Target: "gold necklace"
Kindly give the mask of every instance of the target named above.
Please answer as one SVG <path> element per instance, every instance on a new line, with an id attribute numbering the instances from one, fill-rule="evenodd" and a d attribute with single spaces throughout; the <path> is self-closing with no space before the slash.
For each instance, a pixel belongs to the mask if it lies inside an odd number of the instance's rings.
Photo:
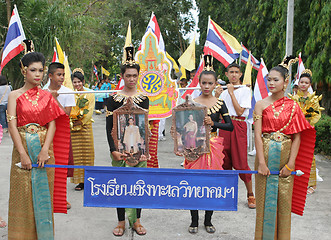
<path id="1" fill-rule="evenodd" d="M 280 114 L 283 110 L 285 103 L 285 101 L 283 101 L 283 105 L 282 103 L 280 110 L 277 112 L 275 109 L 275 107 L 273 103 L 272 105 L 272 109 L 274 114 L 274 118 L 278 119 L 278 118 Z"/>
<path id="2" fill-rule="evenodd" d="M 36 95 L 37 95 L 35 100 L 29 99 L 29 98 L 27 93 L 24 93 L 25 96 L 28 101 L 31 102 L 32 106 L 36 106 L 34 107 L 38 106 L 38 102 L 40 95 L 39 94 L 39 90 Z"/>

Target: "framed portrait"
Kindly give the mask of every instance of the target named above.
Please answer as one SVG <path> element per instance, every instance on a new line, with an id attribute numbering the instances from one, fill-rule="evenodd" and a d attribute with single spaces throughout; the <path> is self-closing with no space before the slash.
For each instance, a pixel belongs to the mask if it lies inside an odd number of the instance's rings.
<path id="1" fill-rule="evenodd" d="M 191 100 L 191 99 L 187 97 L 186 102 L 177 106 L 172 110 L 172 114 L 173 118 L 172 121 L 171 134 L 174 140 L 174 153 L 185 156 L 186 160 L 194 161 L 199 158 L 202 154 L 210 152 L 209 142 L 210 136 L 210 126 L 204 126 L 204 119 L 207 114 L 207 107 Z"/>
<path id="2" fill-rule="evenodd" d="M 148 110 L 142 108 L 137 105 L 133 102 L 133 99 L 129 97 L 126 103 L 121 107 L 113 111 L 113 126 L 112 135 L 117 151 L 127 154 L 126 161 L 133 163 L 139 160 L 142 155 L 145 155 L 147 159 L 149 155 L 149 137 L 148 116 Z"/>

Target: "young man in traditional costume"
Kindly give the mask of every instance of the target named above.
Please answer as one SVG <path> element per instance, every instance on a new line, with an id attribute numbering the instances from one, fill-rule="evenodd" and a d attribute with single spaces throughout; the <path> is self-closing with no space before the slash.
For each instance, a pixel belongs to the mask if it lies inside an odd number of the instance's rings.
<path id="1" fill-rule="evenodd" d="M 234 86 L 241 85 L 240 79 L 242 75 L 239 64 L 233 63 L 227 67 L 226 75 L 229 80 L 229 84 L 227 84 L 227 90 L 222 91 L 222 88 L 217 88 L 216 97 L 220 94 L 220 98 L 224 101 L 228 109 L 230 117 L 234 126 L 234 131 L 230 132 L 221 130 L 219 132 L 219 136 L 224 138 L 224 146 L 223 153 L 225 156 L 223 166 L 224 170 L 232 170 L 232 168 L 239 170 L 250 170 L 247 160 L 247 126 L 245 120 L 249 113 L 249 109 L 251 108 L 251 93 L 249 87 L 242 87 L 235 89 Z M 253 193 L 251 175 L 249 174 L 239 174 L 240 178 L 244 181 L 247 190 L 248 206 L 250 208 L 256 208 L 255 198 Z"/>
<path id="2" fill-rule="evenodd" d="M 107 111 L 106 118 L 106 123 L 107 137 L 110 149 L 112 161 L 112 165 L 116 167 L 147 167 L 147 159 L 145 155 L 141 155 L 140 160 L 133 163 L 126 160 L 127 155 L 118 151 L 115 146 L 113 138 L 111 134 L 113 126 L 113 111 L 119 108 L 126 103 L 127 99 L 131 97 L 134 103 L 143 108 L 149 110 L 149 100 L 147 96 L 137 91 L 137 83 L 140 69 L 139 65 L 134 62 L 134 48 L 130 46 L 125 48 L 124 54 L 126 54 L 125 60 L 121 67 L 121 76 L 124 81 L 124 88 L 120 91 L 110 97 L 106 104 Z M 127 213 L 131 228 L 139 235 L 146 235 L 146 230 L 140 223 L 141 209 L 131 209 L 117 208 L 118 224 L 113 231 L 114 236 L 123 236 L 125 229 L 125 212 Z"/>
<path id="3" fill-rule="evenodd" d="M 49 91 L 53 96 L 59 105 L 59 107 L 63 109 L 67 115 L 67 119 L 68 123 L 70 122 L 69 118 L 72 107 L 76 106 L 75 97 L 73 94 L 61 94 L 59 93 L 71 92 L 72 90 L 64 86 L 63 84 L 65 77 L 65 67 L 62 63 L 54 62 L 49 65 L 48 70 L 48 77 L 51 83 L 45 89 Z M 63 150 L 64 155 L 65 154 L 63 162 L 56 162 L 56 164 L 66 165 L 67 164 L 73 165 L 73 159 L 72 155 L 71 142 L 69 150 Z M 67 172 L 67 177 L 72 177 L 73 169 L 68 169 L 55 168 L 55 177 L 57 177 L 57 171 L 63 172 L 61 171 Z M 71 204 L 67 201 L 67 209 L 71 209 Z M 70 135 L 70 125 L 68 124 L 67 128 Z"/>

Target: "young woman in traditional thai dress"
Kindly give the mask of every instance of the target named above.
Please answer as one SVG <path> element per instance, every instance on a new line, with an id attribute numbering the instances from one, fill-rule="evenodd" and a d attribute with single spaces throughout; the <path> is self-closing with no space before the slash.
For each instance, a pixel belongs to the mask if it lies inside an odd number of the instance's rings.
<path id="1" fill-rule="evenodd" d="M 196 120 L 195 122 L 192 114 L 190 114 L 188 118 L 189 121 L 182 127 L 185 129 L 185 147 L 188 148 L 195 148 L 196 146 L 196 134 L 198 129 Z"/>
<path id="2" fill-rule="evenodd" d="M 7 118 L 9 126 L 9 131 L 14 144 L 10 180 L 10 189 L 8 223 L 8 239 L 54 239 L 53 200 L 54 168 L 43 168 L 45 163 L 54 164 L 54 160 L 53 147 L 52 143 L 56 127 L 55 120 L 66 114 L 58 105 L 56 101 L 50 93 L 39 88 L 44 72 L 45 57 L 40 53 L 36 52 L 32 52 L 25 55 L 20 61 L 21 71 L 24 76 L 24 86 L 10 93 L 8 103 L 8 109 Z M 32 168 L 32 164 L 38 164 L 39 168 Z"/>
<path id="3" fill-rule="evenodd" d="M 217 76 L 215 72 L 213 71 L 211 66 L 207 65 L 200 75 L 199 77 L 199 81 L 201 89 L 201 95 L 193 100 L 205 106 L 208 108 L 208 116 L 205 117 L 204 124 L 211 127 L 210 149 L 210 153 L 204 154 L 194 161 L 185 160 L 184 165 L 185 169 L 199 169 L 222 170 L 223 160 L 224 156 L 222 152 L 223 148 L 223 139 L 217 136 L 217 129 L 221 129 L 231 131 L 234 129 L 226 107 L 223 101 L 215 97 L 212 93 L 216 86 Z M 213 212 L 212 209 L 205 212 L 204 226 L 208 233 L 214 233 L 217 229 L 212 225 L 211 220 Z M 198 210 L 191 210 L 191 222 L 188 231 L 193 234 L 198 232 Z M 219 123 L 222 118 L 225 123 Z M 211 57 L 210 54 L 204 57 Z M 208 62 L 212 62 L 210 59 Z"/>
<path id="4" fill-rule="evenodd" d="M 322 98 L 322 95 L 316 97 L 315 92 L 311 94 L 308 90 L 311 86 L 312 76 L 312 72 L 308 69 L 306 69 L 301 73 L 298 84 L 298 89 L 297 94 L 293 96 L 293 95 L 289 94 L 289 97 L 298 103 L 306 118 L 309 123 L 313 126 L 318 122 L 321 117 L 321 111 L 325 109 L 320 107 L 319 102 Z M 316 188 L 316 162 L 314 157 L 313 159 L 308 186 L 307 193 L 310 194 L 314 193 Z"/>
<path id="5" fill-rule="evenodd" d="M 94 94 L 75 94 L 76 106 L 72 108 L 70 116 L 71 124 L 71 136 L 73 157 L 74 161 L 74 165 L 93 166 L 95 157 L 94 152 L 94 142 L 92 126 L 93 119 L 92 118 L 93 112 L 95 105 L 95 98 Z M 75 91 L 85 91 L 84 86 L 84 73 L 82 69 L 76 68 L 73 71 L 71 77 Z M 74 173 L 72 179 L 72 183 L 78 184 L 75 188 L 76 192 L 84 189 L 84 169 L 74 169 Z"/>
<path id="6" fill-rule="evenodd" d="M 255 239 L 290 239 L 291 231 L 291 211 L 302 216 L 304 206 L 311 162 L 313 156 L 314 140 L 308 137 L 314 131 L 311 126 L 306 120 L 298 104 L 292 100 L 284 97 L 284 92 L 288 83 L 288 68 L 292 61 L 291 57 L 286 59 L 282 64 L 272 68 L 269 73 L 267 85 L 271 95 L 256 103 L 254 112 L 255 128 L 255 138 L 256 154 L 255 169 L 259 171 L 255 178 L 256 198 L 256 222 Z M 299 169 L 305 172 L 304 176 L 295 177 L 290 173 L 295 170 Z M 280 171 L 279 175 L 270 175 L 270 171 Z"/>

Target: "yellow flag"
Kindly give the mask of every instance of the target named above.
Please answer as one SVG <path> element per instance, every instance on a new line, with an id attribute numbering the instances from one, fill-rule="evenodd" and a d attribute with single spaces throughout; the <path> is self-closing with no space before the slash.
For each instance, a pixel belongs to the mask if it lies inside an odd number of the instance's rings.
<path id="1" fill-rule="evenodd" d="M 178 60 L 179 64 L 186 69 L 190 71 L 194 70 L 195 68 L 195 36 L 194 38 L 189 46 L 186 50 Z"/>
<path id="2" fill-rule="evenodd" d="M 60 63 L 64 64 L 65 57 L 61 47 L 56 37 L 55 38 L 57 51 L 58 57 Z"/>
<path id="3" fill-rule="evenodd" d="M 252 85 L 251 78 L 252 67 L 251 60 L 251 54 L 249 51 L 249 56 L 246 67 L 244 75 L 243 85 L 248 85 L 246 84 Z"/>
<path id="4" fill-rule="evenodd" d="M 111 75 L 110 74 L 109 71 L 108 71 L 104 68 L 101 66 L 102 75 L 103 74 L 107 76 Z"/>
<path id="5" fill-rule="evenodd" d="M 167 51 L 166 54 L 167 58 L 171 61 L 173 69 L 174 69 L 177 74 L 179 71 L 180 71 L 178 66 L 176 62 L 170 55 L 170 53 L 169 55 Z"/>
<path id="6" fill-rule="evenodd" d="M 68 58 L 64 53 L 65 58 L 63 63 L 65 67 L 65 79 L 63 83 L 64 86 L 73 90 L 73 87 L 71 79 L 71 72 L 68 60 Z"/>
<path id="7" fill-rule="evenodd" d="M 185 78 L 186 79 L 187 78 L 186 75 L 186 70 L 182 65 L 180 69 L 180 70 L 182 74 L 180 78 L 180 79 Z"/>

